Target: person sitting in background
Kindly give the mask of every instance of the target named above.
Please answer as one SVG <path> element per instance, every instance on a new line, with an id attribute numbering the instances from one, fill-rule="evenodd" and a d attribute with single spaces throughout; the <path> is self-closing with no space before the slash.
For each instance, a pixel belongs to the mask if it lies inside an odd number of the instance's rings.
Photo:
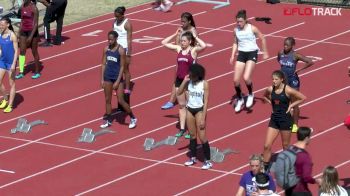
<path id="1" fill-rule="evenodd" d="M 169 0 L 156 0 L 153 4 L 153 9 L 157 11 L 159 11 L 168 12 L 172 6 L 173 4 L 174 3 Z"/>

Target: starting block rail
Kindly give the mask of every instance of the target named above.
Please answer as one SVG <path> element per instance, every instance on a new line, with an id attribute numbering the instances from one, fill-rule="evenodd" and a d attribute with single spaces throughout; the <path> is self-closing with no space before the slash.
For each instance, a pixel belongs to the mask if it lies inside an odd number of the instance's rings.
<path id="1" fill-rule="evenodd" d="M 238 154 L 239 152 L 235 150 L 229 148 L 227 149 L 222 150 L 224 151 L 219 151 L 219 149 L 215 147 L 210 147 L 211 159 L 214 162 L 219 163 L 223 162 L 226 155 L 231 154 Z"/>
<path id="2" fill-rule="evenodd" d="M 217 9 L 225 6 L 229 6 L 230 5 L 230 1 L 228 0 L 226 2 L 224 1 L 206 0 L 183 0 L 176 3 L 176 5 L 177 5 L 190 2 L 206 3 L 211 4 L 215 4 L 217 5 L 213 7 L 213 9 Z"/>
<path id="3" fill-rule="evenodd" d="M 31 131 L 32 127 L 39 125 L 48 125 L 48 123 L 42 120 L 38 120 L 28 123 L 26 119 L 24 118 L 20 118 L 17 123 L 16 128 L 11 129 L 11 133 L 14 134 L 18 132 L 22 132 L 27 133 L 30 131 Z"/>
<path id="4" fill-rule="evenodd" d="M 177 137 L 173 136 L 168 136 L 168 137 L 158 142 L 154 142 L 156 141 L 152 138 L 146 138 L 143 146 L 144 146 L 145 151 L 149 151 L 160 146 L 165 145 L 175 145 L 177 141 Z"/>
<path id="5" fill-rule="evenodd" d="M 92 130 L 93 129 L 88 128 L 84 128 L 82 133 L 78 140 L 78 142 L 82 142 L 91 143 L 95 141 L 97 136 L 103 135 L 109 133 L 113 133 L 115 132 L 108 129 L 103 129 L 94 133 Z"/>

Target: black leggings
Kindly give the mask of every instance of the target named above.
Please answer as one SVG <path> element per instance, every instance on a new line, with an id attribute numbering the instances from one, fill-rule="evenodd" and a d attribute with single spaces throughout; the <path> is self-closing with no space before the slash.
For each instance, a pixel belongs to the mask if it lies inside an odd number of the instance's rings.
<path id="1" fill-rule="evenodd" d="M 50 23 L 54 21 L 56 21 L 57 25 L 56 30 L 56 36 L 55 41 L 57 42 L 61 42 L 62 40 L 61 34 L 62 32 L 63 21 L 67 4 L 67 0 L 55 0 L 46 10 L 46 12 L 43 20 L 44 24 L 44 30 L 45 38 L 48 42 L 49 41 L 51 40 L 50 29 Z"/>

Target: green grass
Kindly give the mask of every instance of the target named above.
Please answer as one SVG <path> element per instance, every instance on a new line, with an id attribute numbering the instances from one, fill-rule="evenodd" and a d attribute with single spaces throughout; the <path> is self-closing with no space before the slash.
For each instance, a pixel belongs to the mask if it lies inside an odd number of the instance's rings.
<path id="1" fill-rule="evenodd" d="M 113 12 L 116 7 L 120 6 L 124 6 L 127 8 L 149 2 L 149 4 L 153 0 L 68 0 L 68 4 L 66 10 L 64 21 L 64 25 L 65 25 L 84 20 L 105 14 Z M 0 0 L 0 6 L 4 8 L 4 10 L 9 10 L 12 6 L 12 0 Z M 40 3 L 38 3 L 38 9 L 41 10 L 46 8 Z M 39 21 L 40 25 L 42 23 L 43 13 L 40 17 Z M 55 21 L 51 26 L 55 27 Z"/>
<path id="2" fill-rule="evenodd" d="M 126 8 L 142 4 L 148 2 L 152 2 L 149 0 L 68 0 L 68 6 L 66 10 L 65 21 L 64 19 L 64 24 L 69 24 L 90 18 L 108 13 L 112 13 L 116 7 L 121 6 L 125 6 Z"/>

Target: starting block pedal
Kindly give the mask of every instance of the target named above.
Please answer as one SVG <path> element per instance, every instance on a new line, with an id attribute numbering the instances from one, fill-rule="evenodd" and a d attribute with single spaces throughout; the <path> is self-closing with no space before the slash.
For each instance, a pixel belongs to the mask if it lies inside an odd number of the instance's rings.
<path id="1" fill-rule="evenodd" d="M 231 154 L 238 154 L 239 152 L 235 150 L 230 149 L 230 148 L 222 150 L 224 151 L 219 151 L 219 149 L 215 147 L 210 147 L 211 156 L 211 160 L 214 162 L 219 163 L 223 162 L 226 155 Z"/>
<path id="2" fill-rule="evenodd" d="M 78 142 L 82 142 L 91 143 L 95 141 L 97 136 L 98 136 L 109 133 L 113 133 L 115 132 L 108 129 L 103 129 L 94 133 L 92 130 L 93 129 L 88 128 L 84 128 L 82 133 L 78 140 Z"/>
<path id="3" fill-rule="evenodd" d="M 146 138 L 143 146 L 144 146 L 145 151 L 149 151 L 157 147 L 164 145 L 175 145 L 177 141 L 177 137 L 173 136 L 168 136 L 167 138 L 162 140 L 158 142 L 154 142 L 156 141 L 152 138 Z"/>
<path id="4" fill-rule="evenodd" d="M 25 118 L 20 118 L 17 123 L 16 128 L 11 129 L 11 133 L 13 134 L 18 132 L 22 132 L 27 133 L 30 131 L 31 131 L 32 127 L 39 125 L 48 125 L 48 123 L 42 120 L 37 120 L 30 123 L 29 124 Z"/>

